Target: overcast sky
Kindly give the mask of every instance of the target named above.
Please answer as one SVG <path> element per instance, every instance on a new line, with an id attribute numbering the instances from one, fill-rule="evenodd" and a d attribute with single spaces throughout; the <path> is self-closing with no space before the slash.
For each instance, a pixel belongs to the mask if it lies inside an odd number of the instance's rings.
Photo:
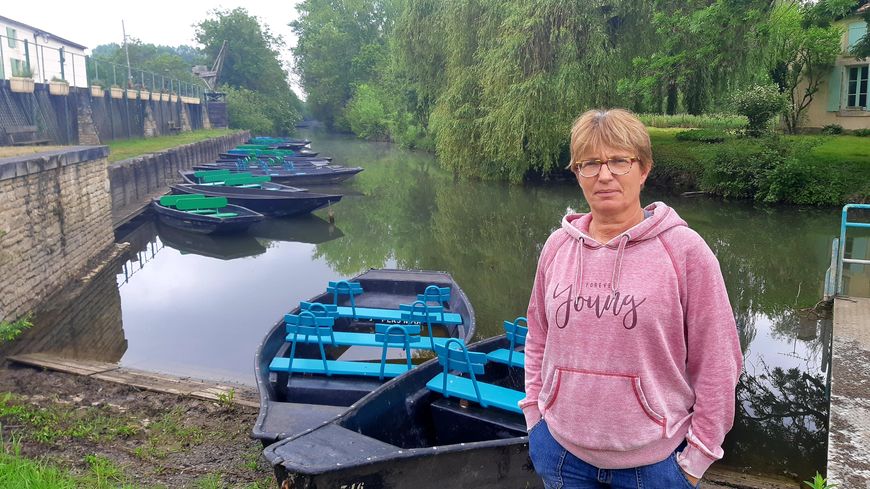
<path id="1" fill-rule="evenodd" d="M 16 2 L 4 0 L 0 9 L 1 15 L 49 32 L 65 39 L 91 48 L 112 42 L 121 43 L 123 39 L 121 21 L 125 24 L 127 35 L 148 43 L 176 46 L 182 44 L 195 45 L 193 24 L 205 19 L 210 11 L 217 8 L 228 9 L 242 6 L 268 26 L 273 33 L 282 36 L 287 46 L 282 55 L 286 64 L 290 61 L 289 47 L 296 43 L 288 24 L 297 17 L 295 6 L 301 0 L 283 0 L 275 1 L 251 0 L 247 1 L 235 0 L 149 0 L 145 2 L 75 2 L 54 0 L 24 1 Z"/>

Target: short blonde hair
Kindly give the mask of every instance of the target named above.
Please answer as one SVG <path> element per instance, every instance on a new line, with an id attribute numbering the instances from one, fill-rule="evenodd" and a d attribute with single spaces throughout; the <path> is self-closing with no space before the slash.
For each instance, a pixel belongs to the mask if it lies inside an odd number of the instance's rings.
<path id="1" fill-rule="evenodd" d="M 597 110 L 588 110 L 575 120 L 571 132 L 570 150 L 571 158 L 568 169 L 574 171 L 582 154 L 588 149 L 596 150 L 605 146 L 631 151 L 640 160 L 639 164 L 643 170 L 648 171 L 652 168 L 653 164 L 651 145 L 648 132 L 645 126 L 632 112 L 623 109 Z"/>

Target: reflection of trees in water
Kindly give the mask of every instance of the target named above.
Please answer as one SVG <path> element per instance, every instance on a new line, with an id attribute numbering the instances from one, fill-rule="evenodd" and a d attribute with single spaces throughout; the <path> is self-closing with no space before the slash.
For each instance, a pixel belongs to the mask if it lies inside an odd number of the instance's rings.
<path id="1" fill-rule="evenodd" d="M 502 322 L 525 314 L 540 250 L 548 235 L 559 225 L 559 221 L 565 210 L 565 196 L 545 188 L 508 186 L 498 184 L 461 182 L 450 188 L 438 189 L 438 210 L 433 223 L 436 232 L 434 237 L 445 264 L 472 300 L 478 317 L 478 336 L 485 337 L 500 334 Z"/>
<path id="2" fill-rule="evenodd" d="M 755 472 L 779 472 L 785 467 L 795 470 L 801 481 L 812 476 L 816 470 L 823 470 L 826 457 L 826 437 L 828 418 L 828 402 L 825 396 L 826 387 L 824 375 L 815 375 L 793 368 L 785 370 L 778 367 L 771 369 L 762 363 L 760 373 L 744 373 L 737 386 L 737 410 L 735 424 L 728 436 L 724 448 L 726 453 L 725 464 L 750 467 Z"/>
<path id="3" fill-rule="evenodd" d="M 707 242 L 719 260 L 737 322 L 741 330 L 741 343 L 745 350 L 756 334 L 755 319 L 761 315 L 769 317 L 776 324 L 798 324 L 791 320 L 796 308 L 811 306 L 821 298 L 825 271 L 830 263 L 830 241 L 837 231 L 837 213 L 821 210 L 790 210 L 735 203 L 724 204 L 710 200 L 698 200 L 693 205 L 677 206 L 680 214 Z"/>
<path id="4" fill-rule="evenodd" d="M 408 158 L 409 153 L 397 151 L 392 154 L 380 159 L 376 165 L 368 165 L 365 171 L 356 177 L 354 189 L 364 194 L 363 198 L 347 197 L 334 206 L 337 220 L 345 234 L 344 238 L 318 245 L 314 258 L 324 258 L 331 267 L 343 275 L 349 276 L 368 268 L 381 268 L 393 257 L 401 268 L 422 268 L 432 255 L 431 235 L 432 231 L 431 220 L 435 210 L 435 188 L 446 185 L 450 177 L 438 171 L 431 169 L 425 161 L 430 158 Z"/>

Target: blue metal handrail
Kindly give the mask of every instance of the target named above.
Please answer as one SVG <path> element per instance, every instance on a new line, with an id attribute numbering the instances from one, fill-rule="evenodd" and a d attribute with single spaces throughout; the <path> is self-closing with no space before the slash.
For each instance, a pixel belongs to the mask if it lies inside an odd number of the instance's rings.
<path id="1" fill-rule="evenodd" d="M 870 260 L 857 259 L 853 258 L 846 259 L 844 256 L 845 252 L 846 234 L 848 228 L 866 228 L 870 229 L 870 223 L 852 222 L 848 221 L 848 211 L 852 209 L 870 209 L 870 204 L 848 204 L 843 207 L 841 221 L 841 228 L 839 240 L 839 248 L 837 270 L 837 294 L 843 294 L 843 263 L 854 264 L 870 265 Z"/>

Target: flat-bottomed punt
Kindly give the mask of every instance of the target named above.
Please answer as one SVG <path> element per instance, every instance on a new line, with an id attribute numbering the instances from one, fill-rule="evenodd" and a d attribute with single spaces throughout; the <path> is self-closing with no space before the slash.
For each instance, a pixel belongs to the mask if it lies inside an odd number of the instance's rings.
<path id="1" fill-rule="evenodd" d="M 474 334 L 475 322 L 473 309 L 466 296 L 449 274 L 440 272 L 394 270 L 371 270 L 345 282 L 332 283 L 328 290 L 295 308 L 284 319 L 276 323 L 258 349 L 255 366 L 256 377 L 261 399 L 260 413 L 251 435 L 266 445 L 317 426 L 331 419 L 394 376 L 407 370 L 404 351 L 382 370 L 381 365 L 385 360 L 382 344 L 373 333 L 378 323 L 409 324 L 415 320 L 429 330 L 414 337 L 415 343 L 404 350 L 413 353 L 417 361 L 432 357 L 431 345 L 453 337 L 468 341 Z M 335 324 L 321 343 L 316 336 L 301 338 L 290 335 L 287 320 L 300 321 L 307 312 L 316 308 L 313 303 L 323 304 L 331 309 Z M 440 291 L 441 305 L 427 310 L 440 313 L 409 315 L 402 321 L 400 305 L 419 304 L 421 296 L 434 288 Z M 340 291 L 349 283 L 355 288 L 351 295 Z M 322 367 L 328 367 L 329 375 L 323 375 Z M 393 348 L 389 351 L 394 354 L 403 349 Z M 389 321 L 394 313 L 397 320 Z"/>
<path id="2" fill-rule="evenodd" d="M 332 166 L 285 169 L 281 167 L 239 169 L 233 165 L 229 166 L 224 166 L 213 164 L 201 164 L 192 166 L 196 171 L 223 169 L 233 171 L 244 171 L 256 176 L 269 176 L 273 182 L 289 185 L 318 185 L 342 182 L 362 171 L 362 167 L 344 167 L 336 168 Z"/>
<path id="3" fill-rule="evenodd" d="M 197 194 L 189 195 L 166 195 L 152 201 L 152 208 L 162 223 L 185 231 L 206 234 L 224 234 L 242 232 L 248 229 L 251 225 L 264 219 L 262 214 L 240 206 L 229 204 L 225 197 L 209 197 Z"/>
<path id="4" fill-rule="evenodd" d="M 315 193 L 302 189 L 271 183 L 268 176 L 258 176 L 239 177 L 230 172 L 208 172 L 204 175 L 198 172 L 206 182 L 200 183 L 175 184 L 170 187 L 173 194 L 198 194 L 216 197 L 225 197 L 229 203 L 247 208 L 267 216 L 282 217 L 307 214 L 341 201 L 342 195 Z M 189 180 L 190 176 L 183 173 L 185 180 Z"/>
<path id="5" fill-rule="evenodd" d="M 309 431 L 278 442 L 266 448 L 264 454 L 273 466 L 279 483 L 298 489 L 334 487 L 442 489 L 466 487 L 475 489 L 528 488 L 542 487 L 542 481 L 535 473 L 528 455 L 528 440 L 524 418 L 516 402 L 523 397 L 524 369 L 486 360 L 488 354 L 509 348 L 509 341 L 502 335 L 470 346 L 467 351 L 476 374 L 473 378 L 487 407 L 479 403 L 467 372 L 459 376 L 453 374 L 456 363 L 465 363 L 465 352 L 452 351 L 453 362 L 449 368 L 445 366 L 443 351 L 439 352 L 439 359 L 428 362 L 377 389 L 331 421 Z M 451 396 L 443 396 L 444 386 Z"/>

